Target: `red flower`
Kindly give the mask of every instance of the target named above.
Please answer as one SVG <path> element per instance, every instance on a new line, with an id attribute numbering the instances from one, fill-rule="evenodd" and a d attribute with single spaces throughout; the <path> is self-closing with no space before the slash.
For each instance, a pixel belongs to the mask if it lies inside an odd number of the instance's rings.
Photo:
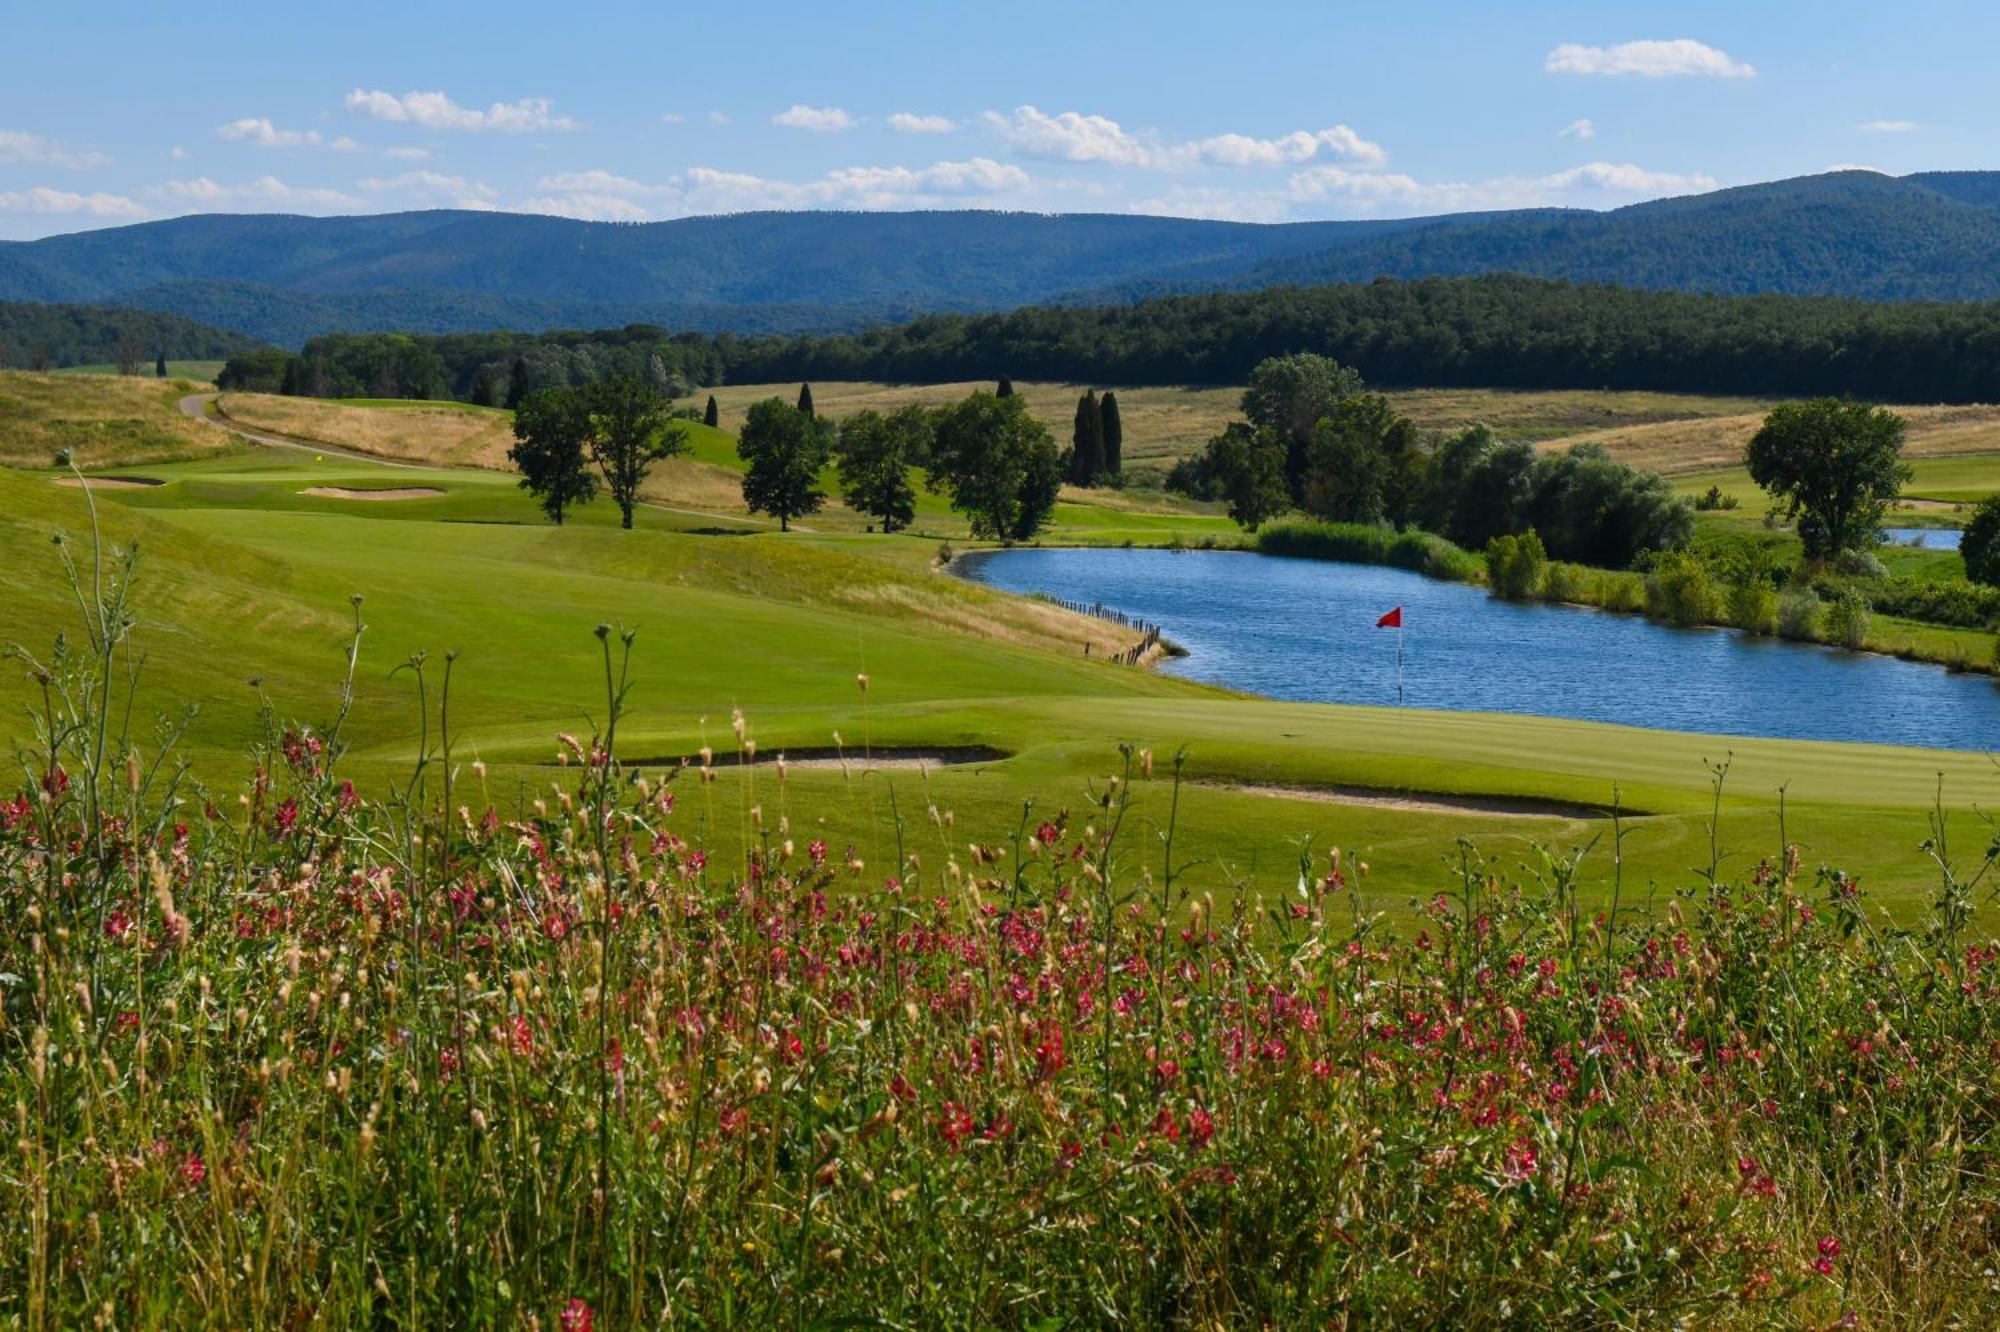
<path id="1" fill-rule="evenodd" d="M 593 1332 L 594 1324 L 594 1310 L 586 1301 L 579 1297 L 574 1297 L 568 1301 L 559 1318 L 559 1326 L 562 1332 Z"/>
<path id="2" fill-rule="evenodd" d="M 207 1173 L 204 1161 L 197 1153 L 191 1151 L 185 1156 L 178 1169 L 178 1174 L 184 1188 L 191 1191 L 200 1187 L 205 1181 Z"/>
<path id="3" fill-rule="evenodd" d="M 957 1151 L 964 1140 L 973 1133 L 975 1126 L 970 1113 L 961 1105 L 955 1102 L 946 1102 L 942 1109 L 938 1128 L 952 1150 Z"/>
<path id="4" fill-rule="evenodd" d="M 1190 1147 L 1198 1149 L 1206 1146 L 1214 1135 L 1215 1127 L 1212 1115 L 1207 1110 L 1197 1107 L 1190 1111 L 1187 1128 Z"/>

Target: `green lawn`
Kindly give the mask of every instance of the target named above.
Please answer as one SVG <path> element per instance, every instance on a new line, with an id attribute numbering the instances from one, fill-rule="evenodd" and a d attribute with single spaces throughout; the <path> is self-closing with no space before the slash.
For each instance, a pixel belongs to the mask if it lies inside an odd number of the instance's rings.
<path id="1" fill-rule="evenodd" d="M 1813 859 L 1861 869 L 1911 902 L 1928 877 L 1915 850 L 1940 771 L 1954 807 L 2000 800 L 2000 773 L 1980 755 L 1691 736 L 1541 719 L 1285 704 L 1255 700 L 1082 656 L 1082 635 L 1109 629 L 933 571 L 936 539 L 831 531 L 703 537 L 701 516 L 647 509 L 629 534 L 602 503 L 561 529 L 546 524 L 509 476 L 471 469 L 403 469 L 264 451 L 145 469 L 165 485 L 94 493 L 111 537 L 139 543 L 145 677 L 138 714 L 197 702 L 190 744 L 203 774 L 237 778 L 262 696 L 286 714 L 322 719 L 331 711 L 353 593 L 365 594 L 367 632 L 350 737 L 361 778 L 383 784 L 411 761 L 419 718 L 412 675 L 392 668 L 425 651 L 433 691 L 447 651 L 456 651 L 451 703 L 456 754 L 485 760 L 493 793 L 507 806 L 541 788 L 559 731 L 586 732 L 603 705 L 596 623 L 636 626 L 636 688 L 620 748 L 631 758 L 660 759 L 733 745 L 733 709 L 764 748 L 991 745 L 1011 757 L 984 765 L 916 771 L 723 773 L 714 785 L 685 784 L 720 847 L 744 837 L 752 804 L 787 814 L 886 862 L 900 811 L 906 840 L 949 855 L 1018 825 L 1023 806 L 1084 808 L 1126 741 L 1154 752 L 1155 777 L 1138 806 L 1143 846 L 1166 816 L 1168 756 L 1186 745 L 1192 786 L 1182 797 L 1182 847 L 1213 892 L 1289 890 L 1300 839 L 1348 848 L 1398 892 L 1427 887 L 1461 835 L 1508 861 L 1535 864 L 1537 842 L 1565 848 L 1598 840 L 1599 887 L 1610 866 L 1603 819 L 1513 818 L 1441 808 L 1387 809 L 1245 793 L 1233 785 L 1336 786 L 1609 804 L 1615 791 L 1642 816 L 1627 826 L 1627 878 L 1679 884 L 1707 855 L 1707 760 L 1736 755 L 1724 812 L 1725 841 L 1740 861 L 1776 850 L 1776 791 L 1789 782 L 1789 830 Z M 47 534 L 86 529 L 85 496 L 37 474 L 0 471 L 0 556 L 16 571 L 6 637 L 38 649 L 75 624 Z M 1062 519 L 1076 535 L 1166 540 L 1200 518 L 1067 504 Z M 440 488 L 437 498 L 374 502 L 303 496 L 310 486 Z M 25 682 L 0 677 L 1 734 L 24 740 Z"/>
<path id="2" fill-rule="evenodd" d="M 226 363 L 220 360 L 171 360 L 167 362 L 168 378 L 188 380 L 203 384 L 212 383 Z M 51 373 L 66 375 L 90 374 L 118 375 L 118 367 L 110 362 L 58 368 Z M 155 379 L 155 362 L 149 358 L 142 362 L 139 374 L 132 378 Z"/>

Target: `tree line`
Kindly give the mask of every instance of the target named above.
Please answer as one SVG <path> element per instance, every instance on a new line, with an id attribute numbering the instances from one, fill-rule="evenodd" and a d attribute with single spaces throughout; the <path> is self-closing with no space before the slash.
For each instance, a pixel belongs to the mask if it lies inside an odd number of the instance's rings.
<path id="1" fill-rule="evenodd" d="M 1025 401 L 1003 382 L 998 392 L 976 391 L 957 403 L 932 409 L 915 403 L 887 414 L 869 408 L 836 422 L 816 412 L 809 384 L 802 384 L 795 402 L 774 396 L 750 405 L 736 448 L 746 465 L 741 488 L 747 509 L 777 519 L 782 530 L 821 510 L 829 496 L 823 482 L 831 465 L 848 506 L 871 517 L 885 534 L 907 528 L 916 518 L 917 479 L 966 517 L 975 537 L 1011 541 L 1032 539 L 1049 521 L 1066 476 L 1074 470 L 1068 451 L 1060 452 L 1048 428 L 1028 412 Z M 572 508 L 607 490 L 620 508 L 623 526 L 631 528 L 641 486 L 657 463 L 686 452 L 688 430 L 668 393 L 634 376 L 617 376 L 581 386 L 535 389 L 525 394 L 516 408 L 511 459 L 548 516 L 560 525 Z M 712 426 L 719 415 L 712 395 L 702 416 Z"/>
<path id="2" fill-rule="evenodd" d="M 232 358 L 223 387 L 318 396 L 447 397 L 504 406 L 517 378 L 534 388 L 575 386 L 618 374 L 647 378 L 669 392 L 716 384 L 838 379 L 936 383 L 1009 376 L 1133 385 L 1242 382 L 1252 367 L 1268 358 L 1305 350 L 1332 357 L 1379 385 L 1621 389 L 1811 396 L 1820 394 L 1931 402 L 1989 401 L 2000 395 L 2000 302 L 1883 304 L 1821 297 L 1696 295 L 1493 275 L 1161 297 L 1123 306 L 1034 306 L 995 316 L 929 315 L 904 324 L 841 335 L 748 337 L 669 332 L 649 324 L 595 332 L 453 334 L 346 334 L 315 338 L 296 354 L 267 351 Z"/>
<path id="3" fill-rule="evenodd" d="M 135 374 L 169 360 L 218 360 L 257 348 L 252 339 L 172 315 L 143 310 L 82 305 L 0 302 L 0 369 L 50 370 L 68 366 L 110 364 L 126 374 Z"/>

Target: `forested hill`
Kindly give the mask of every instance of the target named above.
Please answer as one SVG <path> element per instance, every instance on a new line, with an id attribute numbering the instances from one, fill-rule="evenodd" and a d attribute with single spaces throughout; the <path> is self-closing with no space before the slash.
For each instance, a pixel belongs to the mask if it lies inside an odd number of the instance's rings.
<path id="1" fill-rule="evenodd" d="M 519 372 L 528 387 L 576 383 L 607 374 L 641 374 L 677 391 L 701 385 L 809 380 L 874 380 L 931 383 L 1007 377 L 1115 385 L 1240 384 L 1265 357 L 1305 351 L 1332 356 L 1380 385 L 1646 389 L 1780 395 L 1847 394 L 1904 402 L 2000 401 L 2000 302 L 1872 302 L 1830 297 L 1697 295 L 1492 275 L 1159 297 L 1133 305 L 1032 307 L 993 316 L 938 315 L 851 335 L 711 337 L 639 326 L 589 333 L 448 335 L 354 334 L 315 338 L 301 354 L 257 353 L 234 359 L 221 378 L 225 387 L 342 396 L 456 397 L 499 402 Z"/>
<path id="2" fill-rule="evenodd" d="M 121 360 L 144 361 L 147 369 L 158 356 L 173 360 L 222 360 L 258 346 L 254 339 L 172 315 L 136 309 L 82 305 L 0 302 L 0 368 L 58 368 L 77 365 L 118 364 Z"/>
<path id="3" fill-rule="evenodd" d="M 1882 300 L 2000 299 L 2000 172 L 1934 173 L 1898 178 L 1851 170 L 1597 212 L 1547 209 L 1402 220 L 1269 225 L 1137 216 L 982 213 L 758 213 L 634 225 L 503 214 L 440 211 L 363 217 L 203 216 L 0 245 L 0 299 L 115 303 L 186 315 L 293 347 L 320 332 L 394 329 L 431 332 L 657 324 L 692 331 L 845 331 L 930 313 L 979 313 L 1042 303 L 1100 304 L 1166 293 L 1503 272 L 1676 291 L 1837 295 Z"/>

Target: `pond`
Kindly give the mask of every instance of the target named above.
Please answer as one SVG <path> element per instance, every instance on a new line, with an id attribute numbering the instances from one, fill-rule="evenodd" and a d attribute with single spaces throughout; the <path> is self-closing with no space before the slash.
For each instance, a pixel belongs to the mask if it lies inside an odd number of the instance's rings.
<path id="1" fill-rule="evenodd" d="M 1989 676 L 1949 673 L 1938 667 L 1713 629 L 1680 630 L 1635 617 L 1575 607 L 1503 603 L 1480 588 L 1429 579 L 1400 569 L 1227 552 L 1108 549 L 1031 549 L 961 557 L 964 575 L 1000 588 L 1105 606 L 1158 625 L 1189 653 L 1161 665 L 1169 673 L 1284 700 L 1390 705 L 1397 703 L 1397 632 L 1373 627 L 1384 611 L 1404 607 L 1402 686 L 1405 706 L 1436 709 L 1509 712 L 1722 734 L 1870 742 L 1976 750 L 2000 747 L 2000 691 Z"/>
<path id="2" fill-rule="evenodd" d="M 1884 530 L 1884 544 L 1934 550 L 1958 550 L 1961 544 L 1962 530 L 1949 528 L 1890 528 Z"/>

